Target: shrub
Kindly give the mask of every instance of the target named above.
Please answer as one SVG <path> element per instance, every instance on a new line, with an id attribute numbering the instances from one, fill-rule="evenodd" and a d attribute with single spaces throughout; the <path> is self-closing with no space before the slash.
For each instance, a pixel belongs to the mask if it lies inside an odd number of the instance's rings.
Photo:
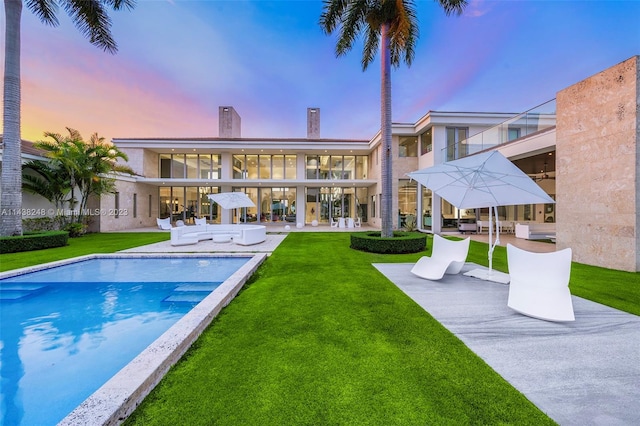
<path id="1" fill-rule="evenodd" d="M 65 231 L 47 231 L 49 232 L 33 233 L 27 233 L 21 236 L 0 237 L 0 254 L 21 252 L 66 246 L 69 238 L 69 233 Z"/>
<path id="2" fill-rule="evenodd" d="M 415 216 L 410 214 L 406 216 L 405 223 L 403 229 L 403 230 L 407 232 L 411 232 L 416 231 L 417 227 L 417 221 Z"/>
<path id="3" fill-rule="evenodd" d="M 380 232 L 368 232 L 352 233 L 350 248 L 368 252 L 388 254 L 414 253 L 424 251 L 427 246 L 427 238 L 424 234 L 413 232 L 395 232 L 392 238 L 382 238 Z"/>
<path id="4" fill-rule="evenodd" d="M 88 226 L 81 223 L 74 222 L 69 224 L 64 227 L 64 230 L 68 232 L 69 233 L 69 237 L 74 238 L 79 237 L 85 234 Z"/>
<path id="5" fill-rule="evenodd" d="M 69 221 L 67 217 L 58 215 L 54 217 L 43 217 L 31 218 L 23 219 L 22 223 L 23 231 L 24 233 L 35 232 L 48 231 L 59 230 L 63 229 L 64 225 Z"/>

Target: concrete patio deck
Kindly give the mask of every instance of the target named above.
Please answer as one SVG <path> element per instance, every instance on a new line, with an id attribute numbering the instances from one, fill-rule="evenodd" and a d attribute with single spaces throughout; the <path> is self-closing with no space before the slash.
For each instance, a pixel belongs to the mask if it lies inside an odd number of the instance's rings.
<path id="1" fill-rule="evenodd" d="M 178 253 L 213 252 L 217 253 L 224 252 L 234 253 L 243 252 L 272 252 L 286 236 L 288 233 L 301 232 L 348 232 L 371 231 L 380 230 L 364 225 L 360 228 L 333 228 L 327 225 L 311 226 L 305 226 L 301 228 L 291 227 L 287 231 L 283 225 L 267 225 L 267 239 L 264 243 L 247 246 L 243 246 L 230 243 L 214 243 L 208 240 L 193 245 L 179 246 L 174 247 L 167 241 L 130 249 L 122 251 L 129 253 Z M 542 253 L 555 251 L 555 244 L 517 238 L 511 234 L 500 236 L 500 245 L 505 246 L 510 243 L 521 249 Z M 463 238 L 469 236 L 473 240 L 488 244 L 488 236 L 484 234 L 470 234 L 464 235 L 457 232 L 442 233 L 443 236 L 453 236 Z M 153 227 L 124 230 L 119 232 L 169 232 Z"/>
<path id="2" fill-rule="evenodd" d="M 561 425 L 605 425 L 640 425 L 640 317 L 577 297 L 572 297 L 576 320 L 569 323 L 557 323 L 539 320 L 519 314 L 507 307 L 508 285 L 468 277 L 461 274 L 479 265 L 467 263 L 459 275 L 446 275 L 441 281 L 430 281 L 419 278 L 409 272 L 413 264 L 373 264 L 377 269 L 463 342 L 492 368 L 550 417 Z"/>

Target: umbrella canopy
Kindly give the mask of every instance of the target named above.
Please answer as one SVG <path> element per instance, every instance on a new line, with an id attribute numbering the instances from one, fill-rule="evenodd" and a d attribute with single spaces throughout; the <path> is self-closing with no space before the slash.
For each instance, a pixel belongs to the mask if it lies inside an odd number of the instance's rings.
<path id="1" fill-rule="evenodd" d="M 255 207 L 255 205 L 251 199 L 243 192 L 226 192 L 228 193 L 209 194 L 208 198 L 213 201 L 220 205 L 224 209 L 230 209 L 246 207 Z"/>
<path id="2" fill-rule="evenodd" d="M 508 282 L 508 278 L 495 277 L 492 270 L 492 255 L 495 247 L 499 242 L 499 234 L 496 229 L 496 240 L 492 245 L 492 212 L 498 222 L 497 206 L 545 203 L 552 203 L 556 202 L 528 176 L 496 150 L 484 153 L 473 155 L 409 173 L 408 176 L 415 180 L 456 207 L 462 209 L 489 207 L 489 270 L 487 274 L 482 270 L 473 270 L 464 274 L 480 278 L 504 282 Z"/>
<path id="3" fill-rule="evenodd" d="M 458 208 L 463 209 L 527 204 L 548 203 L 554 203 L 553 199 L 538 185 L 534 181 L 500 153 L 495 151 L 473 155 L 409 173 L 408 176 L 417 181 Z"/>

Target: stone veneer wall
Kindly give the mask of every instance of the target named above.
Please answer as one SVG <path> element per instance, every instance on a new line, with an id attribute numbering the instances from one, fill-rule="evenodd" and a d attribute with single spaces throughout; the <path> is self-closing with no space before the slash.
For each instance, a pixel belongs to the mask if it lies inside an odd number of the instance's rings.
<path id="1" fill-rule="evenodd" d="M 90 232 L 105 232 L 157 226 L 156 218 L 158 217 L 158 187 L 146 184 L 137 183 L 131 179 L 120 179 L 115 182 L 119 196 L 119 216 L 115 216 L 115 194 L 104 195 L 98 200 L 94 198 L 90 200 L 88 208 L 97 213 L 92 218 L 89 228 Z M 136 193 L 136 213 L 134 217 L 133 198 Z"/>
<path id="2" fill-rule="evenodd" d="M 639 56 L 635 56 L 559 92 L 557 96 L 557 119 L 556 136 L 557 162 L 556 167 L 557 217 L 557 249 L 572 247 L 574 261 L 609 268 L 630 271 L 640 271 L 640 135 L 639 117 L 640 93 L 638 89 L 640 83 Z"/>

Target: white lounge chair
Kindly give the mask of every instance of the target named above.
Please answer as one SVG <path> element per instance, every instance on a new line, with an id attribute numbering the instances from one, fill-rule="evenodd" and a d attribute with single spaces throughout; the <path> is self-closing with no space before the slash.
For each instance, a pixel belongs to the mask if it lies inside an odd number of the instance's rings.
<path id="1" fill-rule="evenodd" d="M 195 225 L 206 225 L 207 223 L 207 219 L 203 217 L 204 218 L 194 218 L 194 221 Z"/>
<path id="2" fill-rule="evenodd" d="M 432 253 L 431 257 L 425 256 L 421 257 L 411 270 L 412 273 L 422 278 L 430 280 L 439 280 L 446 274 L 458 274 L 464 265 L 469 251 L 470 241 L 469 237 L 463 240 L 448 240 L 434 233 Z"/>
<path id="3" fill-rule="evenodd" d="M 182 220 L 178 220 L 177 219 L 176 224 L 177 227 L 186 226 L 184 221 Z"/>
<path id="4" fill-rule="evenodd" d="M 331 220 L 330 224 L 332 228 L 337 228 L 339 223 L 337 222 L 339 221 L 337 221 L 332 218 L 329 220 Z"/>
<path id="5" fill-rule="evenodd" d="M 160 230 L 170 230 L 172 227 L 169 216 L 168 218 L 163 219 L 157 218 L 157 224 Z"/>
<path id="6" fill-rule="evenodd" d="M 355 228 L 360 228 L 361 226 L 361 218 L 359 217 L 357 217 L 354 223 Z"/>
<path id="7" fill-rule="evenodd" d="M 570 277 L 572 252 L 570 248 L 548 253 L 535 253 L 523 250 L 508 243 L 507 248 L 507 256 L 510 279 L 508 302 L 509 307 L 517 312 L 534 318 L 559 322 L 575 320 L 570 290 L 568 286 Z"/>

